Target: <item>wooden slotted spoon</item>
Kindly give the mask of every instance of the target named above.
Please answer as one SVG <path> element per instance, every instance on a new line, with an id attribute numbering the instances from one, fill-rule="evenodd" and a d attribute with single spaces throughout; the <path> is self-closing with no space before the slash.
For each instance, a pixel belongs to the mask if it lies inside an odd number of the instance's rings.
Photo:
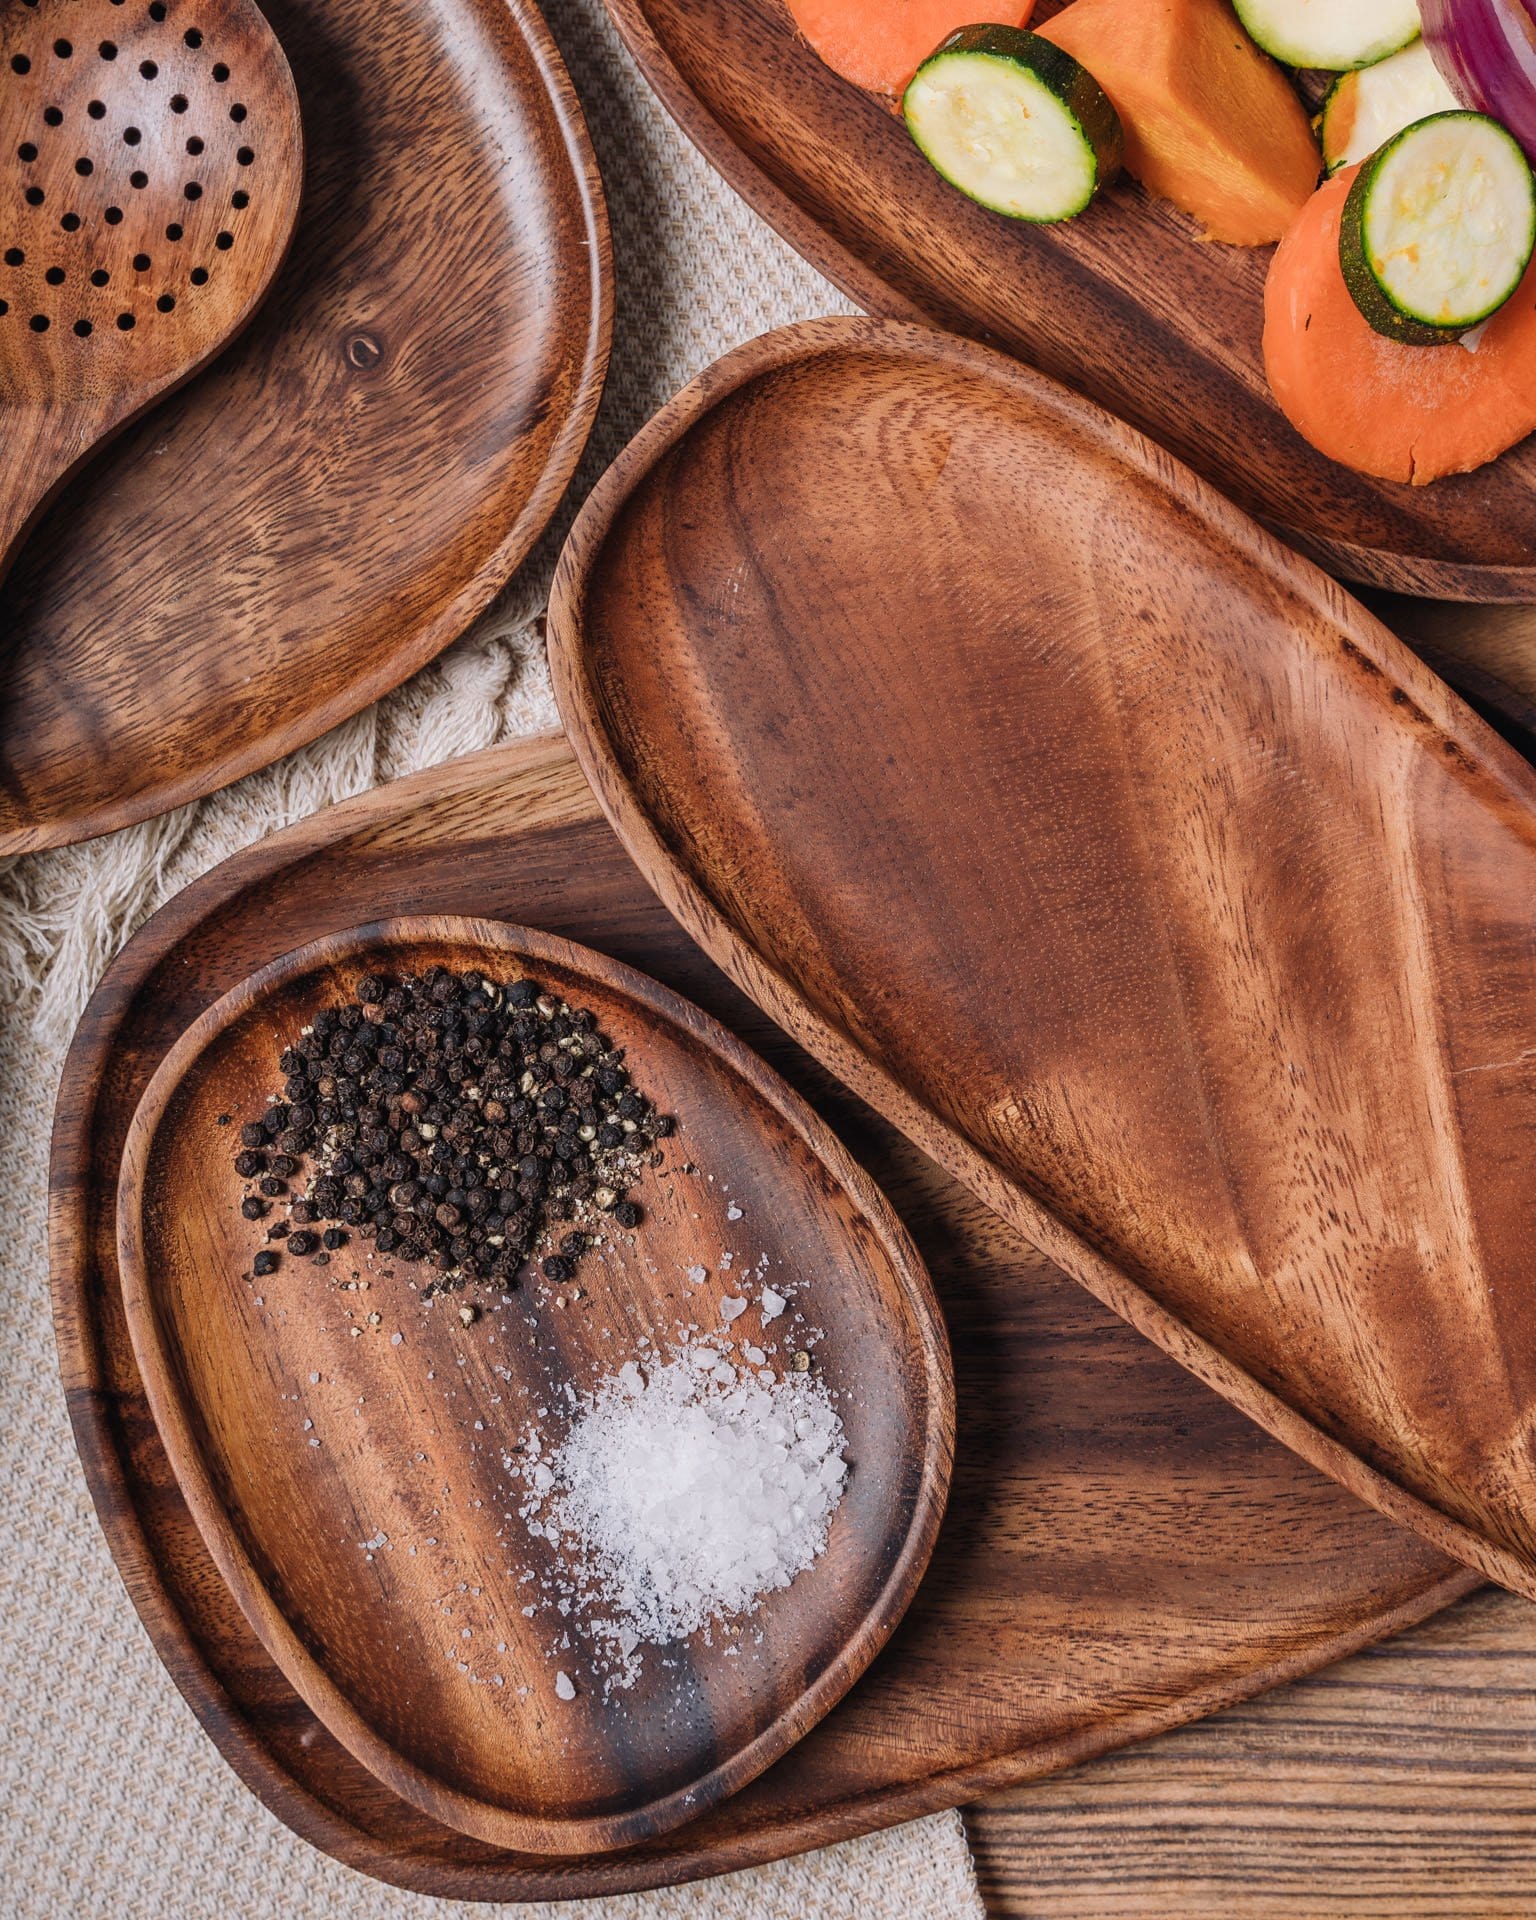
<path id="1" fill-rule="evenodd" d="M 297 92 L 281 48 L 252 0 L 0 0 L 0 577 L 44 502 L 94 448 L 219 352 L 251 317 L 280 266 L 295 225 L 302 183 L 302 139 Z"/>

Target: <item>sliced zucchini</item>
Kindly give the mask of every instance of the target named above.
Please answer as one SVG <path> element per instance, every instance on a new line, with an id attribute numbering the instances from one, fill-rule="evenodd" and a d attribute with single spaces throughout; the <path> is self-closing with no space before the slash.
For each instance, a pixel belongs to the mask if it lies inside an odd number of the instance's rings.
<path id="1" fill-rule="evenodd" d="M 1255 43 L 1286 65 L 1340 72 L 1368 66 L 1408 45 L 1421 31 L 1416 0 L 1234 0 L 1236 12 Z"/>
<path id="2" fill-rule="evenodd" d="M 1368 158 L 1394 135 L 1430 115 L 1457 110 L 1460 104 L 1442 77 L 1422 39 L 1368 67 L 1340 75 L 1324 100 L 1319 125 L 1323 155 L 1329 174 Z"/>
<path id="3" fill-rule="evenodd" d="M 1518 287 L 1536 244 L 1536 183 L 1521 147 L 1501 124 L 1475 112 L 1455 111 L 1430 116 L 1394 136 L 1361 167 L 1344 205 L 1340 234 L 1340 258 L 1347 286 L 1361 312 L 1376 331 L 1406 344 L 1427 345 L 1454 340 L 1498 309 Z"/>
<path id="4" fill-rule="evenodd" d="M 1124 142 L 1120 119 L 1102 88 L 1076 60 L 1044 38 L 1019 27 L 981 26 L 957 30 L 918 68 L 903 97 L 903 114 L 914 141 L 939 173 L 979 205 L 1016 219 L 1054 223 L 1080 213 L 1121 168 Z"/>

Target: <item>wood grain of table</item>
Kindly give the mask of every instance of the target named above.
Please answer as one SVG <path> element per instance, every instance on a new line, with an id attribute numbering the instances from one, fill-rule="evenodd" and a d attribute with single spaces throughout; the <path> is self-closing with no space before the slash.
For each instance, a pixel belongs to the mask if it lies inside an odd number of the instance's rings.
<path id="1" fill-rule="evenodd" d="M 1298 1683 L 1070 1773 L 998 1796 L 965 1814 L 988 1912 L 996 1920 L 1417 1920 L 1531 1920 L 1536 1902 L 1536 1607 L 1490 1587 L 1401 1636 Z"/>

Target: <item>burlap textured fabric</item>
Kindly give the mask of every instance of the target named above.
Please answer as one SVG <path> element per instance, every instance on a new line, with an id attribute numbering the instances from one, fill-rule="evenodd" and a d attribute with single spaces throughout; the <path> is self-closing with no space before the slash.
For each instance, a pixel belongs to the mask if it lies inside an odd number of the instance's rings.
<path id="1" fill-rule="evenodd" d="M 448 1913 L 455 1904 L 393 1891 L 346 1870 L 296 1839 L 235 1780 L 162 1670 L 119 1582 L 94 1518 L 69 1435 L 49 1331 L 45 1239 L 46 1134 L 63 1050 L 87 996 L 124 940 L 164 900 L 229 853 L 330 802 L 455 755 L 557 724 L 537 631 L 550 571 L 573 507 L 624 442 L 689 376 L 733 345 L 775 325 L 848 308 L 723 185 L 674 130 L 621 50 L 598 0 L 548 0 L 546 7 L 589 118 L 607 186 L 620 288 L 612 373 L 593 444 L 557 523 L 501 602 L 450 652 L 393 696 L 286 761 L 203 803 L 91 844 L 9 863 L 0 877 L 0 1117 L 10 1143 L 13 1190 L 5 1283 L 0 1296 L 0 1881 L 5 1911 L 20 1920 L 367 1920 Z M 982 1912 L 958 1818 L 941 1816 L 816 1855 L 683 1890 L 517 1913 L 640 1920 L 960 1920 Z"/>

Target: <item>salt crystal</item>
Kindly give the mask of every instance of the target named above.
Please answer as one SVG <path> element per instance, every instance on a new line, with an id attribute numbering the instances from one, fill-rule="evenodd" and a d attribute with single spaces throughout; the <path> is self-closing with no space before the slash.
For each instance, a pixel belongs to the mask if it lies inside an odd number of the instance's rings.
<path id="1" fill-rule="evenodd" d="M 575 1686 L 567 1674 L 562 1670 L 557 1672 L 555 1680 L 555 1690 L 557 1697 L 563 1701 L 573 1700 L 576 1696 Z"/>
<path id="2" fill-rule="evenodd" d="M 765 1323 L 778 1317 L 786 1310 L 787 1299 L 772 1288 L 764 1288 L 760 1301 L 762 1317 Z"/>
<path id="3" fill-rule="evenodd" d="M 693 1265 L 688 1268 L 686 1277 L 692 1285 L 702 1285 L 708 1279 L 708 1271 L 703 1265 Z"/>
<path id="4" fill-rule="evenodd" d="M 748 1301 L 744 1298 L 726 1297 L 720 1302 L 721 1319 L 727 1324 L 732 1322 L 748 1309 Z"/>
<path id="5" fill-rule="evenodd" d="M 726 1209 L 726 1217 L 728 1221 L 738 1221 L 744 1217 L 744 1211 L 738 1204 L 732 1203 Z"/>
<path id="6" fill-rule="evenodd" d="M 564 1443 L 550 1454 L 546 1483 L 523 1514 L 533 1536 L 560 1537 L 569 1559 L 572 1586 L 555 1600 L 559 1612 L 586 1618 L 581 1632 L 607 1646 L 620 1667 L 613 1684 L 632 1685 L 640 1670 L 634 1656 L 641 1644 L 660 1646 L 756 1609 L 762 1595 L 788 1585 L 824 1551 L 832 1515 L 847 1481 L 843 1428 L 822 1380 L 804 1376 L 743 1376 L 714 1347 L 689 1346 L 639 1379 L 613 1374 L 587 1395 Z"/>

